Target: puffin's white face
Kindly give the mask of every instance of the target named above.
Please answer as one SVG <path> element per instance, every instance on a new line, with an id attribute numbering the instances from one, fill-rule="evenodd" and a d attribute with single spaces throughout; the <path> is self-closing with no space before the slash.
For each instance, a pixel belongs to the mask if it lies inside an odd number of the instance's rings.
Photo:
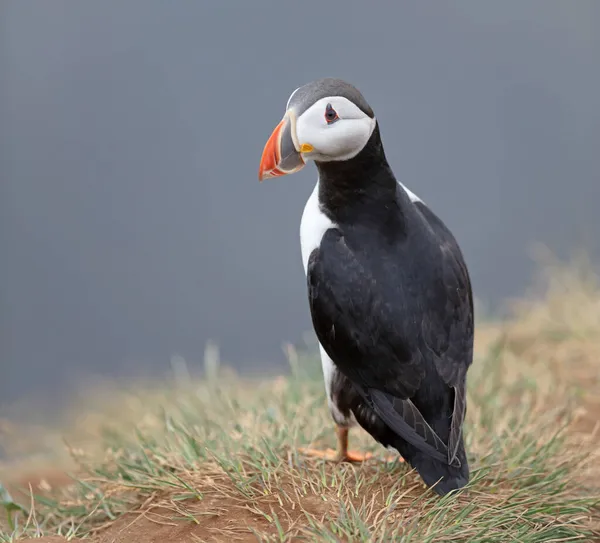
<path id="1" fill-rule="evenodd" d="M 357 155 L 364 147 L 368 141 L 375 127 L 376 121 L 367 115 L 352 102 L 343 96 L 324 97 L 316 102 L 299 116 L 296 121 L 296 134 L 298 141 L 298 149 L 305 160 L 328 161 L 347 160 Z"/>
<path id="2" fill-rule="evenodd" d="M 371 111 L 369 107 L 363 105 L 363 109 L 347 97 L 339 95 L 320 95 L 311 100 L 311 94 L 306 91 L 306 87 L 294 90 L 288 101 L 285 114 L 267 142 L 264 149 L 259 170 L 259 180 L 290 174 L 298 171 L 303 168 L 307 160 L 313 160 L 321 162 L 340 161 L 351 159 L 363 149 L 369 140 L 376 125 L 376 118 L 367 114 L 364 110 Z M 338 87 L 346 83 L 327 79 Z M 296 94 L 303 88 L 304 94 Z"/>

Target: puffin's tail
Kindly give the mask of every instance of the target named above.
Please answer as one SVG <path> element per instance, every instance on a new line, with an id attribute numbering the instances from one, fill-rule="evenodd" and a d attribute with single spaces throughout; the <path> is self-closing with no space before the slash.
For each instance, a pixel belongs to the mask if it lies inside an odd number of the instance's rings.
<path id="1" fill-rule="evenodd" d="M 444 495 L 453 490 L 457 490 L 465 486 L 469 481 L 470 472 L 468 462 L 462 440 L 457 452 L 457 457 L 461 463 L 460 467 L 450 466 L 420 451 L 415 451 L 414 456 L 406 459 L 417 471 L 425 483 L 435 491 L 438 495 Z"/>

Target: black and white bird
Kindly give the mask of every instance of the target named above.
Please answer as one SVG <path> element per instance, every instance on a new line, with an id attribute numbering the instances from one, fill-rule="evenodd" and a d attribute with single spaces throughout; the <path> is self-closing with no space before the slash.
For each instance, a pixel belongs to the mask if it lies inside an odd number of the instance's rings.
<path id="1" fill-rule="evenodd" d="M 302 259 L 306 275 L 311 318 L 319 343 L 328 403 L 338 434 L 338 451 L 309 450 L 309 454 L 330 459 L 360 461 L 365 456 L 348 451 L 348 429 L 357 423 L 379 443 L 402 456 L 436 492 L 442 495 L 465 486 L 470 478 L 462 431 L 466 408 L 466 379 L 473 355 L 474 318 L 471 285 L 463 255 L 452 233 L 421 199 L 396 180 L 384 153 L 378 122 L 370 106 L 355 87 L 339 79 L 327 78 L 314 81 L 295 90 L 288 100 L 284 116 L 265 145 L 259 169 L 259 180 L 298 172 L 309 159 L 315 162 L 319 178 L 304 210 L 300 226 Z"/>

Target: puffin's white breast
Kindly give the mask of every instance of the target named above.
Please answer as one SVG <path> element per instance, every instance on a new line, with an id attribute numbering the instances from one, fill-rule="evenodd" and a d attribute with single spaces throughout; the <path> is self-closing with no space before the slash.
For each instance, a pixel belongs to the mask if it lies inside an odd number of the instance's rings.
<path id="1" fill-rule="evenodd" d="M 331 228 L 335 227 L 335 224 L 321 211 L 318 198 L 319 186 L 318 180 L 314 189 L 305 206 L 301 221 L 300 230 L 300 234 L 302 258 L 305 274 L 307 271 L 308 261 L 312 252 L 319 247 L 322 239 L 326 231 Z"/>

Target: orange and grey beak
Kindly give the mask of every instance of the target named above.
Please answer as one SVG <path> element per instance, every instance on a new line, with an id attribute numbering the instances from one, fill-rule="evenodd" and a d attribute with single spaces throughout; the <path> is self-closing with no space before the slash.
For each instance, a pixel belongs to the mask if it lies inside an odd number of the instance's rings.
<path id="1" fill-rule="evenodd" d="M 296 172 L 303 168 L 305 165 L 302 155 L 298 150 L 295 141 L 295 114 L 290 110 L 286 114 L 282 120 L 273 131 L 264 148 L 259 169 L 259 181 L 274 177 L 286 175 Z"/>

